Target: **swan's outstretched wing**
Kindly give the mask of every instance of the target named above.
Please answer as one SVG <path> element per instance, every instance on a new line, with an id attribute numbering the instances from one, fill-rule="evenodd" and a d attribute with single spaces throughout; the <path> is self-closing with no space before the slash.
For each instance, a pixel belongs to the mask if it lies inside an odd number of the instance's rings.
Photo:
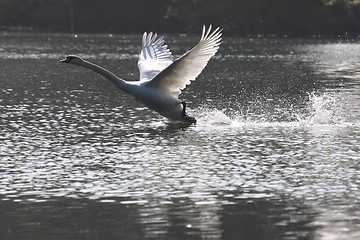
<path id="1" fill-rule="evenodd" d="M 178 95 L 182 89 L 183 89 L 194 80 L 201 72 L 205 67 L 212 56 L 214 56 L 218 49 L 221 42 L 221 29 L 218 28 L 211 32 L 211 24 L 208 30 L 203 25 L 202 37 L 198 44 L 193 48 L 177 59 L 170 65 L 162 71 L 149 82 L 150 86 L 172 94 Z"/>
<path id="2" fill-rule="evenodd" d="M 138 66 L 140 73 L 140 80 L 146 79 L 150 80 L 154 77 L 173 62 L 173 58 L 170 51 L 167 47 L 167 45 L 164 45 L 164 40 L 162 36 L 157 39 L 157 33 L 153 34 L 151 31 L 148 35 L 145 31 L 142 40 L 142 48 L 140 53 L 138 62 Z"/>

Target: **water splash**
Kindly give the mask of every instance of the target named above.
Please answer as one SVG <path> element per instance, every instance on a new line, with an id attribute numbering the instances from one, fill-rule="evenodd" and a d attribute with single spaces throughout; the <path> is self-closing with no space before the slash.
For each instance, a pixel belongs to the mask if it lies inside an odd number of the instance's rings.
<path id="1" fill-rule="evenodd" d="M 320 95 L 312 94 L 309 95 L 310 111 L 310 116 L 306 117 L 305 120 L 308 124 L 341 124 L 347 122 L 346 116 L 347 114 L 344 108 L 344 98 L 339 95 L 325 93 Z"/>
<path id="2" fill-rule="evenodd" d="M 319 94 L 311 93 L 303 104 L 295 106 L 291 106 L 290 110 L 288 104 L 280 108 L 277 106 L 272 109 L 268 107 L 262 114 L 257 115 L 250 111 L 240 112 L 242 111 L 228 111 L 228 109 L 222 109 L 203 107 L 195 110 L 194 114 L 197 119 L 200 126 L 225 127 L 232 127 L 255 126 L 261 127 L 277 126 L 292 127 L 296 126 L 300 127 L 309 126 L 334 126 L 357 125 L 356 116 L 354 116 L 353 109 L 354 104 L 350 99 L 345 97 L 343 93 L 323 93 Z M 265 105 L 260 102 L 253 108 L 261 108 Z M 289 118 L 289 111 L 293 114 Z"/>
<path id="3" fill-rule="evenodd" d="M 236 120 L 230 116 L 225 114 L 225 110 L 219 110 L 215 108 L 211 108 L 203 107 L 201 108 L 196 110 L 195 115 L 201 125 L 208 126 L 228 126 L 233 124 Z"/>
<path id="4" fill-rule="evenodd" d="M 271 116 L 267 116 L 269 117 L 266 121 L 263 115 L 256 119 L 253 115 L 249 116 L 245 113 L 239 112 L 233 112 L 229 113 L 226 109 L 218 110 L 220 109 L 203 107 L 198 109 L 194 113 L 198 121 L 197 125 L 201 127 L 208 127 L 215 128 L 213 127 L 228 128 L 232 128 L 247 127 L 245 126 L 252 127 L 250 126 L 258 127 L 262 126 L 265 127 L 277 125 L 292 124 L 289 122 L 278 122 L 270 121 Z"/>

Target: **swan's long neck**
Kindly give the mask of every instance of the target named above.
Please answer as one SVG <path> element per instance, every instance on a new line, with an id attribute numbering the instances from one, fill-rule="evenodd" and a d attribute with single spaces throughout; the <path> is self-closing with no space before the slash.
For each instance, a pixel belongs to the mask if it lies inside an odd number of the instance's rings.
<path id="1" fill-rule="evenodd" d="M 76 65 L 77 65 L 90 69 L 99 74 L 110 80 L 112 82 L 119 88 L 128 93 L 130 92 L 130 88 L 131 84 L 130 84 L 124 80 L 118 77 L 114 74 L 108 70 L 93 63 L 84 60 L 82 61 L 72 63 Z"/>

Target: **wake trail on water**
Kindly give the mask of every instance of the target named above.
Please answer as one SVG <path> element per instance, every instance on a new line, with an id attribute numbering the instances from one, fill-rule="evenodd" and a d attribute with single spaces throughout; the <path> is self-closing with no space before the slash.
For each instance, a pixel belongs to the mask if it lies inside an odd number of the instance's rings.
<path id="1" fill-rule="evenodd" d="M 228 127 L 244 127 L 248 126 L 259 127 L 270 127 L 274 126 L 281 127 L 314 127 L 319 126 L 324 127 L 328 126 L 331 127 L 360 126 L 356 112 L 354 112 L 355 105 L 345 97 L 334 94 L 324 94 L 308 94 L 308 102 L 301 106 L 297 106 L 303 111 L 294 111 L 290 121 L 288 115 L 289 109 L 284 109 L 284 117 L 279 116 L 278 110 L 273 112 L 269 109 L 266 109 L 267 113 L 257 116 L 248 112 L 244 113 L 240 111 L 229 111 L 226 109 L 220 109 L 205 106 L 194 110 L 194 115 L 198 121 L 197 126 Z M 261 102 L 257 107 L 261 108 Z M 294 110 L 296 106 L 289 110 Z"/>

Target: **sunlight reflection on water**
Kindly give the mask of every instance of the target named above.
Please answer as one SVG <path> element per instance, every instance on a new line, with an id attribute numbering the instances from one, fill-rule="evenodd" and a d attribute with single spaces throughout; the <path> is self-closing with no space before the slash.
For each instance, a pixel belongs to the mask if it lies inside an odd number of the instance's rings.
<path id="1" fill-rule="evenodd" d="M 327 52 L 334 49 L 328 45 L 270 41 L 224 40 L 224 50 L 209 65 L 200 78 L 189 87 L 180 97 L 189 101 L 189 113 L 197 117 L 198 125 L 184 128 L 171 124 L 118 91 L 100 77 L 82 69 L 64 67 L 57 62 L 63 53 L 72 51 L 135 79 L 129 69 L 136 71 L 136 42 L 128 43 L 120 37 L 111 40 L 94 37 L 92 41 L 66 40 L 63 49 L 52 46 L 25 49 L 13 47 L 0 53 L 0 61 L 4 66 L 0 105 L 1 129 L 0 142 L 0 198 L 3 205 L 10 205 L 4 213 L 4 219 L 16 216 L 37 216 L 38 211 L 51 220 L 49 209 L 57 214 L 53 220 L 40 222 L 43 226 L 58 221 L 65 226 L 61 231 L 70 233 L 65 237 L 72 237 L 71 230 L 93 231 L 81 222 L 95 221 L 100 226 L 113 226 L 103 220 L 120 221 L 126 230 L 129 225 L 135 229 L 131 239 L 137 237 L 136 233 L 143 233 L 143 238 L 170 237 L 186 240 L 188 236 L 218 239 L 242 235 L 255 239 L 284 238 L 294 239 L 304 236 L 317 235 L 321 239 L 337 235 L 337 230 L 346 237 L 358 236 L 359 190 L 359 97 L 355 53 L 348 60 L 346 54 L 338 54 L 333 63 L 328 61 Z M 85 217 L 76 221 L 78 230 L 60 220 L 68 218 L 75 211 L 81 212 Z M 326 70 L 342 60 L 351 62 L 335 71 Z M 129 50 L 121 55 L 113 55 L 113 49 L 126 49 L 125 44 L 130 44 Z M 353 51 L 357 45 L 336 46 L 342 50 Z M 93 210 L 104 217 L 85 216 Z M 118 225 L 111 228 L 115 232 L 119 232 Z M 23 228 L 25 233 L 31 231 L 31 227 Z M 99 233 L 105 230 L 93 226 Z M 42 44 L 33 40 L 34 47 Z M 8 229 L 18 232 L 9 225 Z"/>

